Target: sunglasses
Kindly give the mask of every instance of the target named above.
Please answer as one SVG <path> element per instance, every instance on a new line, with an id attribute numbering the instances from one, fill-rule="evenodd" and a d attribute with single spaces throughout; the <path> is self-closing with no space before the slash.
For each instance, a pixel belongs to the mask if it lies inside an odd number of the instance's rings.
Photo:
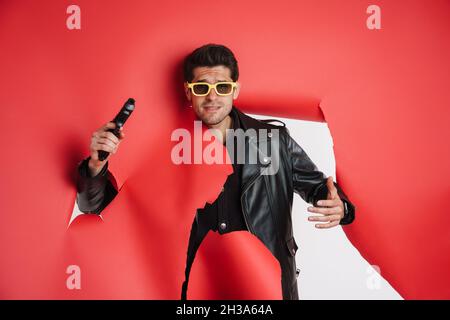
<path id="1" fill-rule="evenodd" d="M 191 89 L 193 94 L 196 96 L 205 96 L 209 94 L 213 87 L 217 95 L 222 96 L 226 96 L 232 94 L 234 88 L 238 87 L 237 86 L 236 82 L 218 82 L 214 84 L 210 84 L 205 82 L 197 82 L 193 83 L 187 83 L 187 87 Z"/>

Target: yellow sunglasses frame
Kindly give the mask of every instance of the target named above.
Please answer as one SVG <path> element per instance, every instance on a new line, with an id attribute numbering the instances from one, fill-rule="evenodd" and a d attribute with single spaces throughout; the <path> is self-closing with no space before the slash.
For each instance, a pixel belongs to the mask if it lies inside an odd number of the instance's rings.
<path id="1" fill-rule="evenodd" d="M 206 96 L 212 91 L 210 90 L 214 88 L 214 89 L 217 95 L 222 96 L 227 96 L 232 94 L 234 89 L 237 87 L 237 83 L 236 82 L 228 81 L 221 81 L 223 82 L 218 82 L 214 84 L 212 84 L 205 82 L 195 82 L 191 83 L 187 82 L 187 86 L 195 96 Z M 228 94 L 222 94 L 217 91 L 217 85 L 221 85 L 219 84 L 230 84 L 232 85 L 232 89 L 230 93 Z M 199 84 L 203 84 L 208 86 L 208 90 L 206 94 L 196 94 L 193 89 L 194 85 L 198 85 Z"/>

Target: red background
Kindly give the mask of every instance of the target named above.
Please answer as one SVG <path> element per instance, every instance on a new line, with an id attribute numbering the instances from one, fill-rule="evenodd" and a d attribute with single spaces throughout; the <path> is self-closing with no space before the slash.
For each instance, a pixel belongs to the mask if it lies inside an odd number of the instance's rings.
<path id="1" fill-rule="evenodd" d="M 242 90 L 236 105 L 246 112 L 327 122 L 334 140 L 338 182 L 357 206 L 357 221 L 344 229 L 350 240 L 370 263 L 380 266 L 382 274 L 405 299 L 450 298 L 449 166 L 450 154 L 447 141 L 449 135 L 450 1 L 276 1 L 229 1 L 222 3 L 207 1 L 65 1 L 0 1 L 0 92 L 2 128 L 1 140 L 0 229 L 0 298 L 112 298 L 179 299 L 189 230 L 196 207 L 214 198 L 230 169 L 225 166 L 174 166 L 170 160 L 170 133 L 190 118 L 182 95 L 181 59 L 196 47 L 211 42 L 226 44 L 233 50 L 239 61 Z M 194 268 L 189 297 L 208 298 L 280 298 L 278 267 L 266 249 L 251 234 L 235 233 L 222 238 L 211 234 L 200 251 Z M 109 166 L 122 187 L 120 194 L 104 212 L 105 222 L 94 216 L 81 216 L 67 229 L 75 198 L 75 172 L 78 162 L 87 156 L 91 133 L 113 116 L 128 97 L 136 98 L 137 108 L 125 129 L 127 137 Z M 71 264 L 79 265 L 82 273 L 82 290 L 67 290 L 65 269 Z M 382 30 L 368 30 L 366 8 L 372 3 L 381 7 Z M 68 30 L 66 9 L 72 3 L 81 7 L 81 30 Z M 220 267 L 229 275 L 224 280 L 216 276 Z"/>

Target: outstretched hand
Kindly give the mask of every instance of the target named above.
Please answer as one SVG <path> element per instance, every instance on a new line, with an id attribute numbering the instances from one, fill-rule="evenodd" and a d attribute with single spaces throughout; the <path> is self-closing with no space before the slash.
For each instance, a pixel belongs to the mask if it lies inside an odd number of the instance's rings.
<path id="1" fill-rule="evenodd" d="M 337 190 L 333 182 L 333 177 L 329 176 L 327 179 L 327 183 L 328 191 L 327 200 L 319 200 L 317 203 L 318 206 L 312 206 L 307 208 L 309 212 L 318 214 L 320 215 L 313 215 L 308 218 L 309 221 L 315 222 L 319 222 L 321 223 L 316 223 L 315 227 L 320 229 L 331 228 L 339 225 L 340 220 L 344 217 L 344 205 L 338 194 Z"/>

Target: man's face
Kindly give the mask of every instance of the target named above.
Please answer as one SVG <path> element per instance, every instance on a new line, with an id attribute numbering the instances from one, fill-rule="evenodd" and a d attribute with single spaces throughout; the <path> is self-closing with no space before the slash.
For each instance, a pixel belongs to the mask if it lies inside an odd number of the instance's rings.
<path id="1" fill-rule="evenodd" d="M 214 89 L 211 89 L 208 95 L 204 96 L 195 96 L 185 84 L 185 91 L 187 98 L 192 104 L 194 111 L 199 119 L 208 126 L 217 125 L 224 121 L 229 114 L 232 108 L 233 100 L 237 98 L 239 93 L 239 85 L 234 89 L 232 94 L 225 96 L 218 96 Z M 225 81 L 232 81 L 230 73 L 231 73 L 230 69 L 224 66 L 215 66 L 213 67 L 196 67 L 193 71 L 194 79 L 190 82 L 206 82 L 212 84 Z"/>

